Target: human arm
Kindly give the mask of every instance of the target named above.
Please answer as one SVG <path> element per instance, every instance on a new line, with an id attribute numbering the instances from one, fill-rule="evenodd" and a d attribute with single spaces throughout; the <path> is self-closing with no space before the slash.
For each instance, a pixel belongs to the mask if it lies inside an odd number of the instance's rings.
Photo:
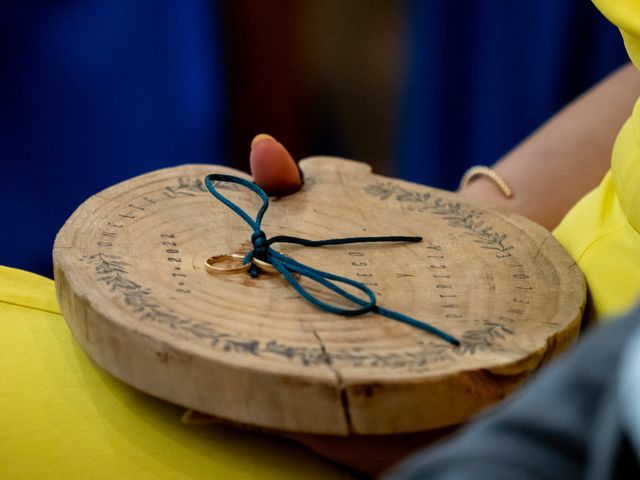
<path id="1" fill-rule="evenodd" d="M 492 181 L 486 177 L 476 176 L 460 193 L 467 198 L 495 207 L 518 213 L 533 220 L 549 229 L 553 229 L 576 202 L 598 184 L 610 166 L 611 152 L 617 133 L 630 114 L 635 101 L 640 95 L 640 73 L 630 63 L 617 70 L 591 89 L 569 104 L 496 163 L 492 168 L 504 179 L 515 193 L 510 199 L 503 195 Z"/>

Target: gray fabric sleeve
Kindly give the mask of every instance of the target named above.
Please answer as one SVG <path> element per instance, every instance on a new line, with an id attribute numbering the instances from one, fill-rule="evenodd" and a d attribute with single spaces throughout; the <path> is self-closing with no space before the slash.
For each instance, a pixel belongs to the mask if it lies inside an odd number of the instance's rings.
<path id="1" fill-rule="evenodd" d="M 450 441 L 415 454 L 392 470 L 385 478 L 389 480 L 431 479 L 438 480 L 469 479 L 480 480 L 559 479 L 595 478 L 589 472 L 602 474 L 615 466 L 616 458 L 622 439 L 617 421 L 615 395 L 620 353 L 627 339 L 640 323 L 640 309 L 625 317 L 591 332 L 569 351 L 548 365 L 524 387 L 495 408 L 473 421 Z"/>

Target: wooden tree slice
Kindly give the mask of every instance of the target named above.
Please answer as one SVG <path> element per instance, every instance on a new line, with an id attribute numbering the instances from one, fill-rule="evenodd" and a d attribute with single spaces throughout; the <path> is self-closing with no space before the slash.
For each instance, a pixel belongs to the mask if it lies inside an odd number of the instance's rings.
<path id="1" fill-rule="evenodd" d="M 279 430 L 339 435 L 414 432 L 456 424 L 508 394 L 548 358 L 576 338 L 585 301 L 585 283 L 577 266 L 547 231 L 520 216 L 490 211 L 467 203 L 456 194 L 371 174 L 366 164 L 326 157 L 313 157 L 300 162 L 307 183 L 299 194 L 273 200 L 262 225 L 268 236 L 286 234 L 316 239 L 366 235 L 423 235 L 422 243 L 352 245 L 311 248 L 278 244 L 277 249 L 310 266 L 367 283 L 376 293 L 379 305 L 430 323 L 458 337 L 463 343 L 457 348 L 421 330 L 375 314 L 349 318 L 326 313 L 305 302 L 278 274 L 211 275 L 203 266 L 209 256 L 249 250 L 251 229 L 236 215 L 205 191 L 203 180 L 207 173 L 245 174 L 221 166 L 190 165 L 156 171 L 113 186 L 85 201 L 59 232 L 54 247 L 55 277 L 59 302 L 66 321 L 88 355 L 111 374 L 152 395 L 232 421 Z M 260 204 L 254 193 L 233 184 L 220 184 L 219 189 L 253 216 Z M 317 286 L 306 285 L 321 298 L 331 298 Z"/>

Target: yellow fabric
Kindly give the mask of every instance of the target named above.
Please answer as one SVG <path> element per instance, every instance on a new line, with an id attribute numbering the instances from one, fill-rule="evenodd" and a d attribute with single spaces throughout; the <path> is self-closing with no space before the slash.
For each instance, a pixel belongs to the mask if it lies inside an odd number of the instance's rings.
<path id="1" fill-rule="evenodd" d="M 279 479 L 317 479 L 352 478 L 348 474 L 300 446 L 283 438 L 216 425 L 204 427 L 182 424 L 180 420 L 183 409 L 140 393 L 112 377 L 93 364 L 78 347 L 59 312 L 52 280 L 18 270 L 0 266 L 0 478 L 4 480 L 17 479 Z"/>
<path id="2" fill-rule="evenodd" d="M 595 315 L 599 318 L 610 318 L 628 309 L 637 301 L 640 293 L 640 102 L 637 102 L 631 116 L 619 133 L 613 150 L 611 169 L 598 187 L 584 198 L 568 213 L 554 233 L 573 257 L 585 275 L 589 288 Z M 592 0 L 602 13 L 620 29 L 630 58 L 636 67 L 640 67 L 640 0 Z"/>
<path id="3" fill-rule="evenodd" d="M 640 2 L 637 0 L 591 0 L 605 17 L 620 29 L 626 48 L 631 60 L 636 67 L 640 68 Z"/>

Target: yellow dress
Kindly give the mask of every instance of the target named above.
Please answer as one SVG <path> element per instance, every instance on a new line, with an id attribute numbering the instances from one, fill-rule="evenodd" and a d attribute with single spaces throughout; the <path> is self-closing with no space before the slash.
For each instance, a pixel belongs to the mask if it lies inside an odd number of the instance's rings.
<path id="1" fill-rule="evenodd" d="M 573 207 L 553 233 L 573 257 L 585 275 L 595 315 L 599 318 L 614 316 L 632 307 L 640 297 L 640 100 L 635 105 L 631 116 L 620 131 L 613 148 L 611 168 L 598 187 L 587 195 Z M 636 68 L 640 68 L 640 0 L 593 0 L 593 2 L 606 17 L 620 29 L 628 53 Z"/>
<path id="2" fill-rule="evenodd" d="M 296 443 L 274 436 L 217 425 L 203 426 L 188 425 L 180 422 L 184 409 L 145 395 L 117 380 L 92 363 L 76 343 L 59 311 L 52 280 L 30 273 L 0 266 L 0 479 L 65 479 L 208 479 L 346 479 L 352 477 Z"/>

